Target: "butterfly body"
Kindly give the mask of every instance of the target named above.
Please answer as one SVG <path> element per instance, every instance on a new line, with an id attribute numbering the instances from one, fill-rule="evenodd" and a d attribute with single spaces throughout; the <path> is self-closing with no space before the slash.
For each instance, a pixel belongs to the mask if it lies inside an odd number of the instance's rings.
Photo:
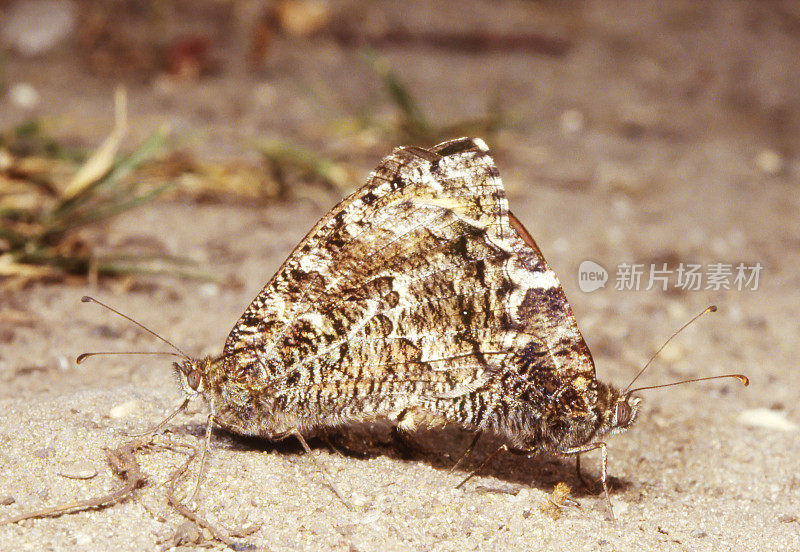
<path id="1" fill-rule="evenodd" d="M 635 419 L 639 400 L 597 381 L 591 355 L 578 329 L 559 282 L 528 233 L 509 210 L 500 176 L 484 142 L 476 139 L 458 139 L 428 149 L 399 147 L 373 171 L 366 185 L 341 202 L 313 228 L 249 306 L 228 337 L 221 356 L 175 365 L 186 393 L 201 395 L 210 403 L 214 422 L 237 433 L 277 438 L 292 432 L 309 433 L 354 422 L 388 419 L 404 430 L 449 424 L 502 435 L 517 449 L 574 453 L 610 431 L 627 428 Z"/>

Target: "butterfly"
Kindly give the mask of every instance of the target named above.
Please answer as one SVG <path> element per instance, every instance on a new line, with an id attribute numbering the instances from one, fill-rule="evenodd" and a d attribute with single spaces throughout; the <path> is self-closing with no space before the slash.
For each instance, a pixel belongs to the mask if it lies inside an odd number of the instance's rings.
<path id="1" fill-rule="evenodd" d="M 219 357 L 184 361 L 177 369 L 184 391 L 202 395 L 211 404 L 214 422 L 236 433 L 274 438 L 293 430 L 304 432 L 378 418 L 388 418 L 405 430 L 448 423 L 505 436 L 515 447 L 567 453 L 614 429 L 626 429 L 635 418 L 639 401 L 597 381 L 593 360 L 557 278 L 528 233 L 510 211 L 496 165 L 481 139 L 457 139 L 429 148 L 399 147 L 374 170 L 365 185 L 333 208 L 305 237 L 245 311 L 232 330 Z"/>
<path id="2" fill-rule="evenodd" d="M 597 380 L 593 360 L 560 283 L 527 230 L 511 212 L 498 169 L 481 139 L 459 138 L 429 148 L 401 147 L 382 160 L 364 185 L 334 207 L 308 233 L 248 307 L 230 332 L 221 355 L 196 360 L 177 349 L 184 361 L 172 365 L 187 399 L 200 395 L 210 405 L 208 439 L 213 423 L 238 434 L 280 439 L 294 434 L 308 450 L 302 435 L 355 423 L 382 419 L 391 421 L 400 432 L 449 425 L 501 437 L 513 450 L 573 455 L 599 449 L 602 455 L 601 481 L 609 504 L 605 435 L 629 428 L 636 419 L 641 400 L 629 387 L 623 390 Z"/>

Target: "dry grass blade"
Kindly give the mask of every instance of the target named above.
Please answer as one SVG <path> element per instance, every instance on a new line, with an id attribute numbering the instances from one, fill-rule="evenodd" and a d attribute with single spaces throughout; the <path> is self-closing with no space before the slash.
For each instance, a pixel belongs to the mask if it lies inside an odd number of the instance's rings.
<path id="1" fill-rule="evenodd" d="M 0 172 L 0 277 L 4 278 L 3 287 L 17 287 L 31 281 L 62 278 L 71 275 L 161 274 L 209 280 L 212 276 L 175 265 L 187 264 L 186 260 L 162 256 L 152 256 L 146 259 L 105 257 L 96 255 L 80 230 L 88 225 L 111 218 L 151 201 L 173 186 L 173 181 L 157 183 L 135 179 L 143 167 L 157 163 L 157 156 L 165 149 L 167 130 L 159 130 L 129 155 L 118 156 L 117 151 L 126 126 L 124 92 L 117 91 L 117 123 L 114 131 L 96 153 L 74 173 L 75 177 L 65 186 L 59 185 L 64 171 L 56 172 L 53 168 L 75 162 L 47 156 L 49 139 L 35 134 L 42 129 L 37 124 L 0 135 L 0 152 L 4 160 Z M 15 141 L 19 135 L 25 136 L 25 145 Z M 36 152 L 34 157 L 25 157 L 26 152 Z"/>
<path id="2" fill-rule="evenodd" d="M 551 495 L 546 498 L 540 505 L 540 510 L 554 520 L 558 520 L 561 515 L 561 510 L 564 505 L 572 500 L 569 497 L 571 490 L 570 486 L 563 482 L 556 483 L 556 485 Z"/>
<path id="3" fill-rule="evenodd" d="M 214 202 L 239 203 L 247 205 L 264 204 L 275 201 L 286 195 L 286 187 L 269 174 L 258 164 L 235 161 L 221 163 L 194 160 L 186 155 L 179 155 L 173 160 L 169 160 L 179 172 L 173 173 L 180 183 L 167 197 L 188 196 L 196 201 L 205 202 Z"/>
<path id="4" fill-rule="evenodd" d="M 128 130 L 127 115 L 127 95 L 124 88 L 118 87 L 115 93 L 115 124 L 112 132 L 101 145 L 80 168 L 62 194 L 63 199 L 70 199 L 101 178 L 110 171 L 122 140 Z"/>
<path id="5" fill-rule="evenodd" d="M 327 189 L 340 193 L 350 190 L 353 184 L 352 178 L 344 165 L 324 156 L 285 141 L 271 140 L 257 143 L 255 147 L 267 161 L 269 170 L 273 171 L 273 176 L 287 188 L 293 180 L 319 184 Z"/>
<path id="6" fill-rule="evenodd" d="M 7 254 L 0 256 L 0 277 L 20 277 L 30 279 L 39 279 L 54 276 L 57 271 L 48 266 L 39 266 L 23 263 L 15 262 L 11 256 Z"/>
<path id="7" fill-rule="evenodd" d="M 126 178 L 139 169 L 146 163 L 153 160 L 158 152 L 165 147 L 168 132 L 164 128 L 151 135 L 148 140 L 132 153 L 115 161 L 104 176 L 96 180 L 71 197 L 61 197 L 58 205 L 43 218 L 43 222 L 48 226 L 48 233 L 54 234 L 119 214 L 154 198 L 172 184 L 168 184 L 142 194 L 137 193 L 140 186 L 135 183 L 126 182 Z"/>

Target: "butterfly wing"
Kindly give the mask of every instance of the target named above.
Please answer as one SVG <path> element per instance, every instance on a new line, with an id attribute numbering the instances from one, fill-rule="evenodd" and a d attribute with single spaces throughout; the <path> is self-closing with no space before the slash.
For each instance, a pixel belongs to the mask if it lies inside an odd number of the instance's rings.
<path id="1" fill-rule="evenodd" d="M 271 410 L 292 413 L 304 426 L 325 425 L 377 415 L 396 416 L 405 409 L 423 407 L 465 426 L 488 427 L 499 408 L 533 401 L 546 402 L 594 382 L 594 365 L 558 281 L 530 237 L 510 212 L 498 171 L 482 140 L 461 138 L 428 149 L 399 148 L 381 162 L 364 186 L 342 201 L 311 230 L 249 306 L 228 337 L 224 351 L 229 376 L 262 389 L 272 398 Z"/>

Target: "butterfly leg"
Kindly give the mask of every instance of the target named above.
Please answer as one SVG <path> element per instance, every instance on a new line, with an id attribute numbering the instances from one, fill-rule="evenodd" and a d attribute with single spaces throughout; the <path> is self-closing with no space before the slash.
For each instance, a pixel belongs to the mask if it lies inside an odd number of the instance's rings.
<path id="1" fill-rule="evenodd" d="M 125 434 L 129 437 L 133 437 L 135 438 L 147 436 L 153 436 L 166 426 L 170 421 L 186 408 L 190 400 L 189 398 L 185 398 L 178 407 L 174 410 L 165 418 L 155 426 L 144 432 L 133 434 Z"/>
<path id="2" fill-rule="evenodd" d="M 602 485 L 606 500 L 609 513 L 613 522 L 617 525 L 617 521 L 614 514 L 607 483 L 607 445 L 603 442 L 596 442 L 564 450 L 559 452 L 565 455 L 576 455 L 598 449 L 601 451 L 601 476 L 600 480 Z"/>
<path id="3" fill-rule="evenodd" d="M 594 493 L 595 489 L 594 484 L 590 483 L 585 477 L 581 469 L 580 457 L 580 453 L 575 453 L 575 460 L 576 474 L 581 483 L 589 492 Z"/>
<path id="4" fill-rule="evenodd" d="M 293 428 L 283 433 L 274 435 L 269 438 L 276 441 L 283 440 L 290 437 L 294 437 L 299 441 L 305 452 L 312 460 L 316 466 L 323 474 L 326 479 L 329 486 L 333 492 L 346 507 L 349 510 L 353 510 L 353 506 L 346 500 L 334 482 L 333 478 L 323 464 L 313 455 L 311 450 L 305 439 L 297 428 Z"/>
<path id="5" fill-rule="evenodd" d="M 482 435 L 482 431 L 477 431 L 472 441 L 464 453 L 454 465 L 450 468 L 449 473 L 453 473 L 474 450 L 479 440 Z"/>
<path id="6" fill-rule="evenodd" d="M 474 470 L 462 481 L 456 487 L 457 489 L 460 488 L 479 472 L 487 465 L 491 462 L 496 455 L 503 451 L 508 451 L 509 449 L 508 445 L 503 444 L 491 454 L 484 461 L 479 467 Z"/>
<path id="7" fill-rule="evenodd" d="M 197 482 L 194 490 L 188 502 L 193 502 L 199 493 L 203 477 L 207 468 L 209 452 L 211 445 L 211 440 L 214 422 L 213 405 L 212 406 L 212 413 L 208 415 L 206 426 L 204 445 Z"/>

